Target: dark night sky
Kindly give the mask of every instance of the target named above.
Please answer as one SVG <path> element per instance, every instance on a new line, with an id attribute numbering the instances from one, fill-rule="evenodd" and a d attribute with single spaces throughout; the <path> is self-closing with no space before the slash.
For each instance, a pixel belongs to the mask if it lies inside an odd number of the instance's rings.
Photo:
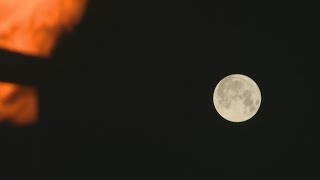
<path id="1" fill-rule="evenodd" d="M 147 179 L 182 179 L 188 177 L 195 179 L 203 179 L 207 177 L 211 179 L 289 179 L 295 177 L 307 179 L 317 175 L 317 144 L 320 137 L 317 129 L 318 85 L 316 60 L 318 56 L 316 52 L 317 33 L 316 24 L 319 16 L 315 10 L 316 5 L 270 1 L 220 1 L 198 0 L 150 2 L 116 0 L 118 1 L 91 1 L 87 14 L 75 32 L 62 38 L 50 63 L 50 69 L 39 83 L 41 103 L 41 119 L 37 126 L 25 128 L 12 128 L 5 125 L 0 126 L 0 150 L 4 157 L 1 163 L 5 166 L 4 170 L 12 176 L 34 177 L 44 179 L 55 177 L 98 179 L 102 178 L 121 179 L 125 177 Z M 262 103 L 258 114 L 245 123 L 231 123 L 222 119 L 213 108 L 212 95 L 215 86 L 223 77 L 234 73 L 244 74 L 255 80 L 261 89 Z"/>

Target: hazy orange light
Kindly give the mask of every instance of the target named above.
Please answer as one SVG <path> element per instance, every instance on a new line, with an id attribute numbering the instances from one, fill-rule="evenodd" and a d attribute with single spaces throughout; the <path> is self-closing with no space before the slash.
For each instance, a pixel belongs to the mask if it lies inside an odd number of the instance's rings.
<path id="1" fill-rule="evenodd" d="M 38 102 L 37 89 L 33 87 L 23 86 L 17 84 L 0 82 L 0 122 L 5 120 L 9 120 L 12 124 L 19 125 L 29 125 L 33 124 L 37 121 L 38 117 Z"/>
<path id="2" fill-rule="evenodd" d="M 20 52 L 25 54 L 44 57 L 48 57 L 53 49 L 54 46 L 59 35 L 65 31 L 71 30 L 80 20 L 83 14 L 87 0 L 11 0 L 0 0 L 0 48 L 12 51 Z"/>
<path id="3" fill-rule="evenodd" d="M 84 12 L 88 0 L 0 0 L 0 49 L 6 50 L 23 54 L 45 58 L 50 57 L 60 35 L 66 31 L 71 31 L 74 26 L 80 21 Z M 8 120 L 16 124 L 31 124 L 37 121 L 38 115 L 38 99 L 36 87 L 29 87 L 16 84 L 0 82 L 0 121 Z"/>

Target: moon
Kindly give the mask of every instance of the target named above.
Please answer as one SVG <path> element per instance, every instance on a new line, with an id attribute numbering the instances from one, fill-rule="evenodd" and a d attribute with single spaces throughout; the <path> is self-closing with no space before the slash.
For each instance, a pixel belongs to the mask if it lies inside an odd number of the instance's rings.
<path id="1" fill-rule="evenodd" d="M 228 76 L 227 76 L 220 81 L 217 85 L 214 90 L 213 97 L 213 103 L 215 108 L 220 115 L 225 119 L 232 122 L 243 122 L 248 120 L 252 118 L 258 111 L 260 107 L 261 103 L 261 94 L 260 90 L 258 86 L 252 79 L 247 76 L 240 74 L 233 74 Z"/>

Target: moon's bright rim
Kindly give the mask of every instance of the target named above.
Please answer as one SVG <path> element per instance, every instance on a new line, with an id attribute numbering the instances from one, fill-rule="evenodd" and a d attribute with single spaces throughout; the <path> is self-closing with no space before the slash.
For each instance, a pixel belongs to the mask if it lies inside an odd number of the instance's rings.
<path id="1" fill-rule="evenodd" d="M 220 81 L 215 88 L 213 96 L 213 103 L 215 108 L 220 115 L 225 119 L 232 122 L 241 122 L 246 121 L 252 118 L 258 111 L 260 107 L 261 103 L 261 94 L 260 90 L 258 86 L 252 79 L 247 76 L 240 74 L 234 74 L 227 76 Z"/>

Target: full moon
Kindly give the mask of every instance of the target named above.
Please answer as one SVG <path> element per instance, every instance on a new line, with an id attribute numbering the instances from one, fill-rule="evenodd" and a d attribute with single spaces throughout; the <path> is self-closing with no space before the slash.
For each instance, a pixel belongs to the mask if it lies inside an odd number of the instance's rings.
<path id="1" fill-rule="evenodd" d="M 244 75 L 240 74 L 234 74 L 227 76 L 220 81 L 215 88 L 213 95 L 213 103 L 215 108 L 220 115 L 225 119 L 232 122 L 241 122 L 246 121 L 252 118 L 256 114 L 260 107 L 261 101 L 261 93 L 259 88 L 257 84 L 250 78 Z"/>

